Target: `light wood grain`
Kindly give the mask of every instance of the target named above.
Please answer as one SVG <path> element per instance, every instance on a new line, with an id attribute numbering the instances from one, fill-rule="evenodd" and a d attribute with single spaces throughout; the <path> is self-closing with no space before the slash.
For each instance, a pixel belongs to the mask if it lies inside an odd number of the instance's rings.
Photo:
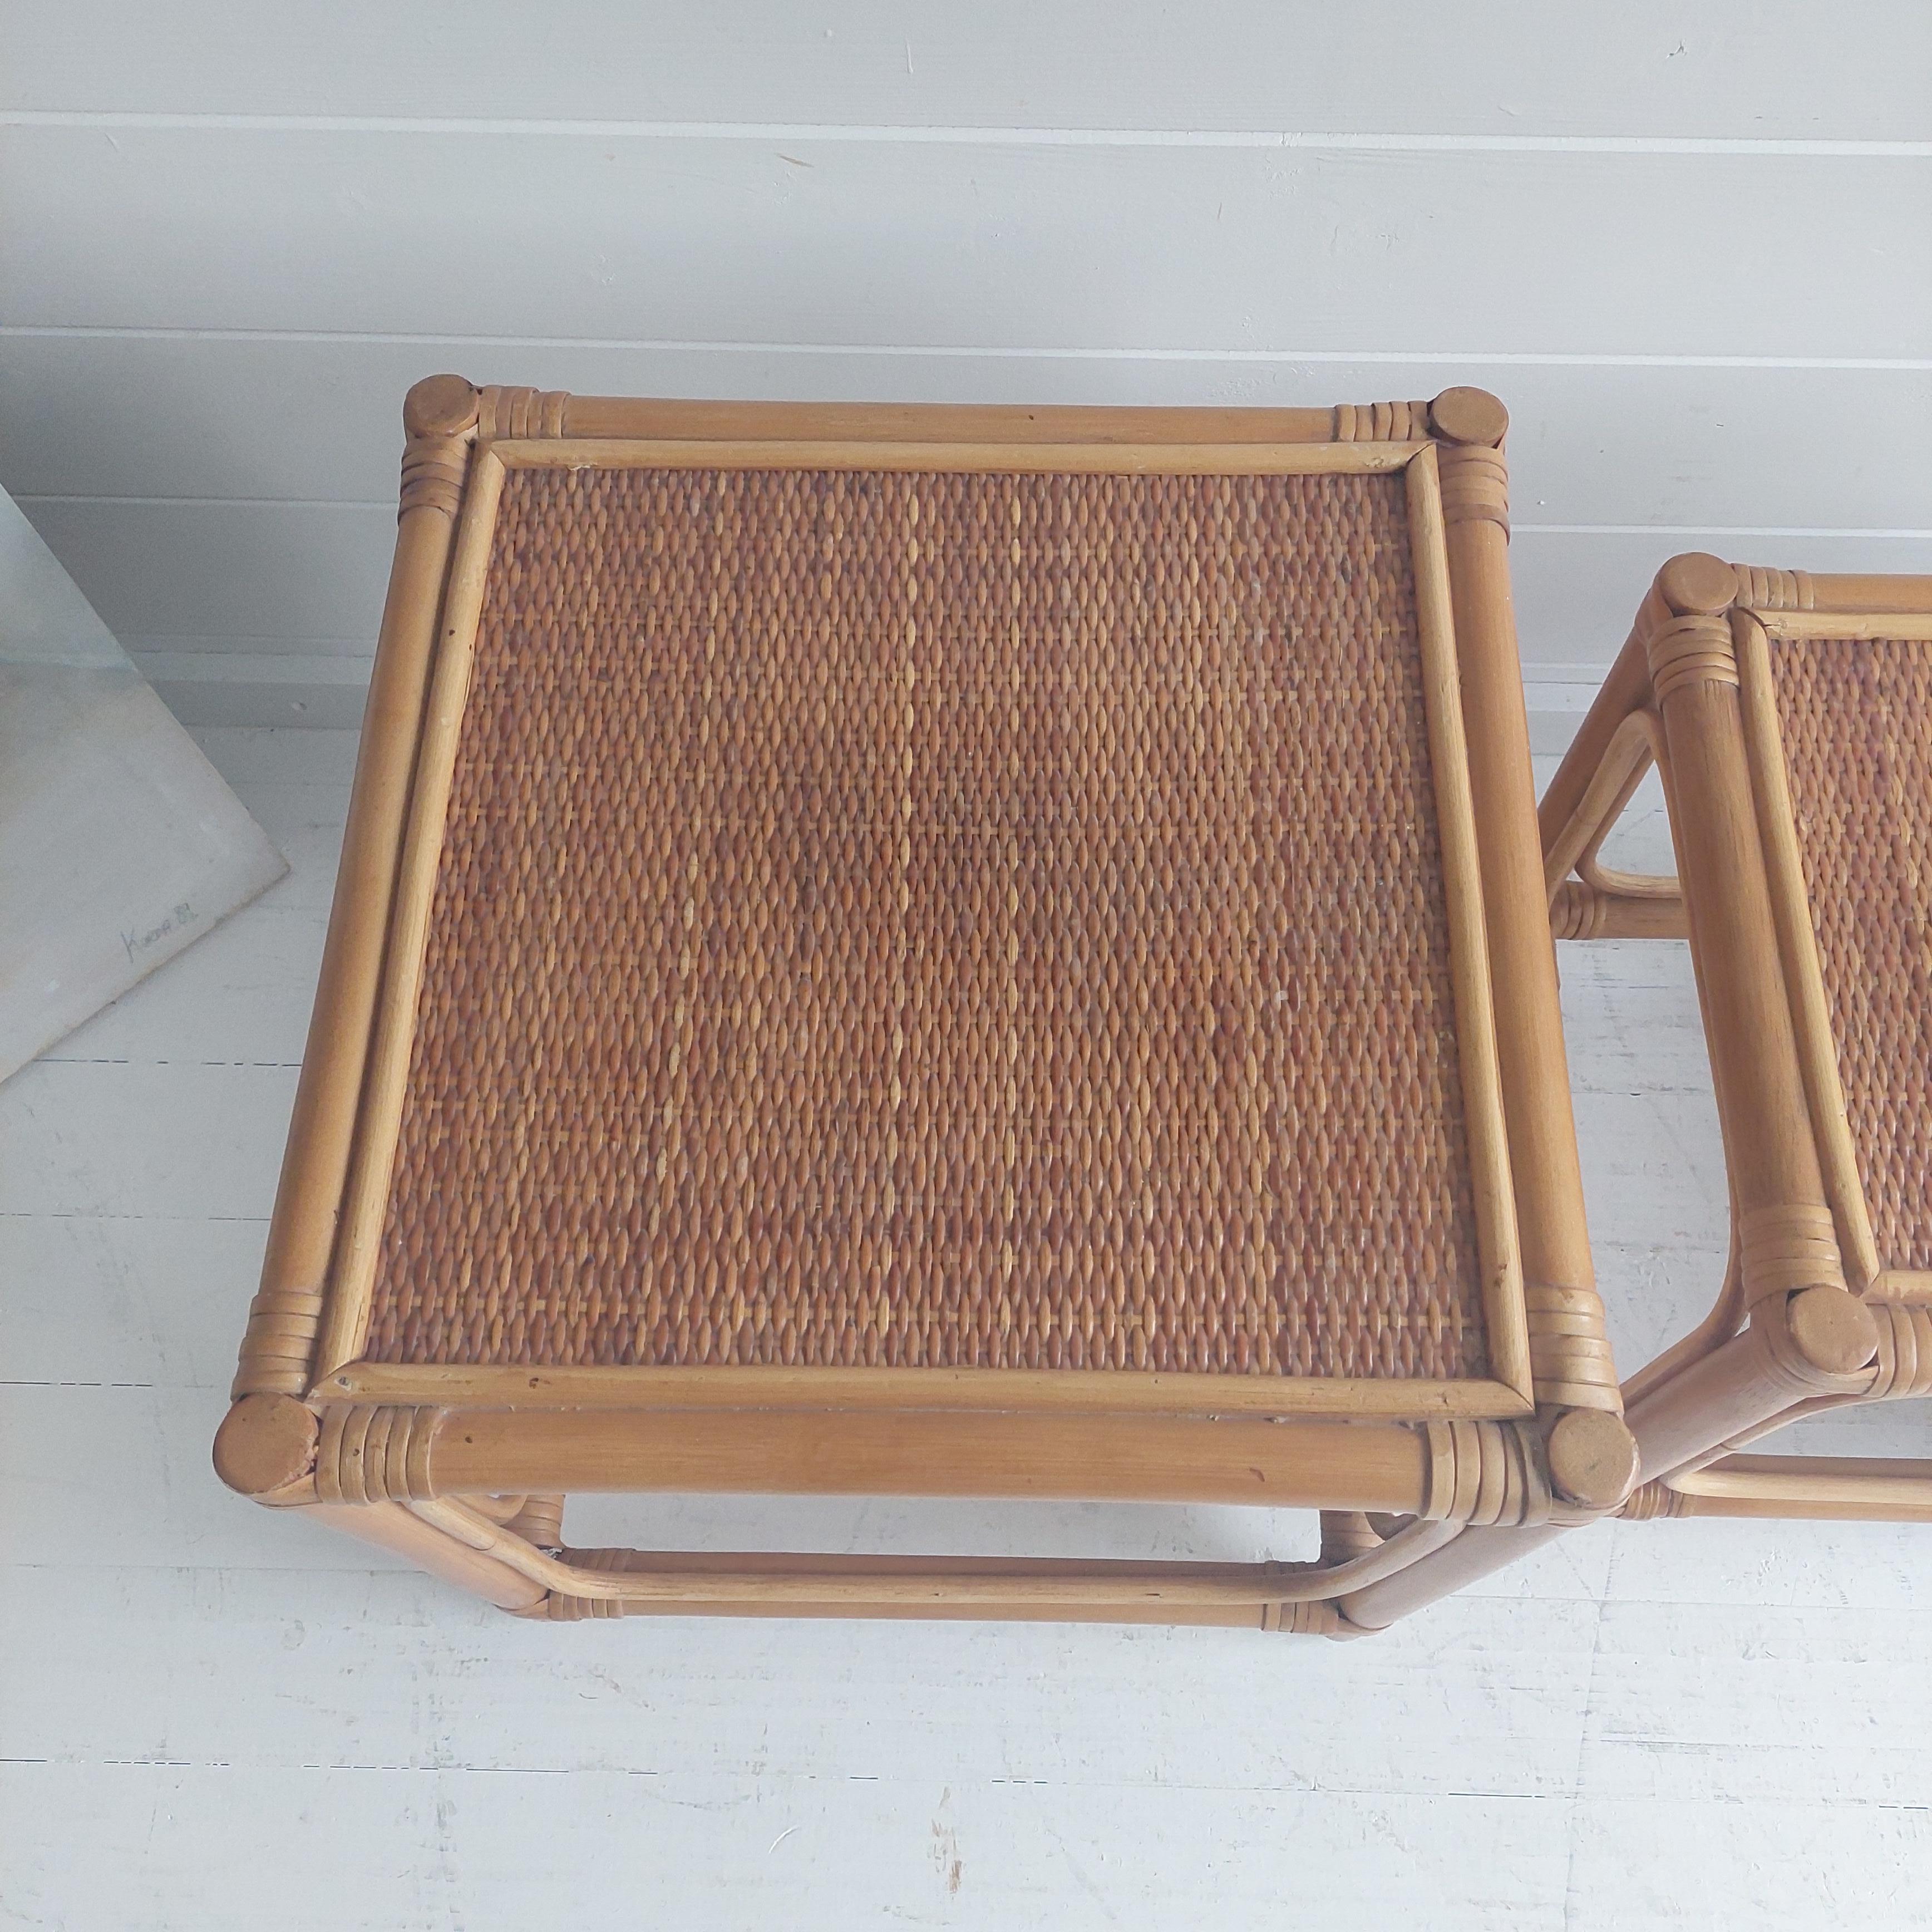
<path id="1" fill-rule="evenodd" d="M 711 442 L 778 440 L 821 443 L 857 441 L 886 443 L 1204 444 L 1332 441 L 1336 412 L 1331 408 L 1107 407 L 1049 403 L 1032 406 L 943 401 L 921 403 L 652 399 L 645 394 L 571 394 L 562 410 L 564 432 L 573 440 Z"/>
<path id="2" fill-rule="evenodd" d="M 1776 971 L 1777 938 L 1750 785 L 1737 687 L 1733 680 L 1697 677 L 1678 682 L 1660 700 L 1670 752 L 1666 779 L 1678 804 L 1673 814 L 1685 898 L 1692 910 L 1694 938 L 1718 1102 L 1739 1219 L 1792 1207 L 1825 1210 L 1824 1192 L 1802 1084 L 1792 1024 Z M 1800 1285 L 1775 1275 L 1754 1287 L 1749 1249 L 1744 1258 L 1747 1303 Z M 1712 635 L 1730 650 L 1728 620 L 1711 618 Z"/>
<path id="3" fill-rule="evenodd" d="M 769 1406 L 886 1409 L 912 1407 L 1024 1412 L 1072 1409 L 1179 1414 L 1352 1415 L 1372 1419 L 1508 1418 L 1524 1414 L 1531 1405 L 1508 1384 L 1486 1377 L 1455 1382 L 1422 1379 L 1256 1376 L 1138 1372 L 866 1368 L 790 1370 L 782 1367 L 532 1366 L 386 1364 L 356 1360 L 317 1379 L 318 1394 L 362 1402 L 590 1408 L 653 1405 L 670 1408 Z"/>
<path id="4" fill-rule="evenodd" d="M 620 1490 L 1136 1498 L 1420 1512 L 1428 1498 L 1428 1450 L 1422 1433 L 1394 1424 L 1225 1418 L 1208 1422 L 1145 1416 L 991 1415 L 975 1412 L 839 1414 L 770 1411 L 455 1411 L 437 1429 L 431 1460 L 436 1488 L 446 1494 L 488 1488 L 570 1492 Z"/>
<path id="5" fill-rule="evenodd" d="M 451 540 L 448 586 L 417 586 L 418 616 L 433 611 L 437 646 L 419 740 L 413 724 L 397 730 L 392 748 L 410 754 L 409 817 L 393 872 L 394 903 L 384 892 L 370 910 L 385 925 L 385 980 L 375 1002 L 356 1157 L 338 1194 L 343 1225 L 330 1275 L 331 1294 L 313 1361 L 317 1378 L 360 1354 L 414 1025 L 416 990 L 442 840 L 454 746 L 467 692 L 470 662 L 503 471 L 487 452 L 476 457 L 463 508 Z M 306 1196 L 312 1212 L 322 1212 L 320 1196 Z"/>
<path id="6" fill-rule="evenodd" d="M 1816 600 L 1815 608 L 1763 613 L 1770 629 L 1792 637 L 1924 638 L 1932 634 L 1932 576 L 1873 572 L 1831 573 L 1810 572 L 1810 591 Z"/>
<path id="7" fill-rule="evenodd" d="M 1109 1621 L 1111 1612 L 1173 1612 L 1177 1624 L 1246 1610 L 1250 1627 L 1269 1628 L 1268 1607 L 1319 1603 L 1342 1588 L 1368 1585 L 1454 1537 L 1454 1524 L 1417 1522 L 1337 1564 L 1219 1564 L 1081 1561 L 1075 1558 L 934 1558 L 634 1551 L 604 1552 L 547 1555 L 501 1530 L 470 1507 L 452 1499 L 416 1502 L 406 1506 L 418 1522 L 454 1544 L 560 1596 L 583 1603 L 706 1612 L 715 1606 L 874 1616 L 1006 1611 Z"/>
<path id="8" fill-rule="evenodd" d="M 1884 1521 L 1932 1524 L 1932 1463 L 1922 1460 L 1734 1455 L 1672 1479 L 1686 1515 Z"/>
<path id="9" fill-rule="evenodd" d="M 1439 468 L 1431 446 L 1408 464 L 1406 473 L 1424 682 L 1457 1011 L 1457 1042 L 1484 1282 L 1485 1335 L 1492 1374 L 1531 1407 L 1535 1402 L 1508 1139 L 1497 1051 L 1496 998 L 1485 925 L 1482 864 L 1472 788 Z"/>
<path id="10" fill-rule="evenodd" d="M 1134 421 L 1124 412 L 1101 413 L 1114 432 L 1101 442 L 963 442 L 829 441 L 815 439 L 687 440 L 598 437 L 496 441 L 488 446 L 494 458 L 510 469 L 704 468 L 998 471 L 1023 473 L 1229 475 L 1376 473 L 1402 470 L 1428 446 L 1404 442 L 1282 442 L 1275 446 L 1115 441 L 1113 436 L 1132 434 Z"/>
<path id="11" fill-rule="evenodd" d="M 1624 709 L 1616 685 L 1630 656 L 1627 651 L 1605 687 L 1613 693 L 1608 702 L 1600 695 L 1564 762 L 1569 776 L 1562 772 L 1538 808 L 1544 821 L 1544 867 L 1546 883 L 1552 896 L 1586 851 L 1600 842 L 1603 832 L 1620 815 L 1652 760 L 1652 744 L 1640 712 Z"/>

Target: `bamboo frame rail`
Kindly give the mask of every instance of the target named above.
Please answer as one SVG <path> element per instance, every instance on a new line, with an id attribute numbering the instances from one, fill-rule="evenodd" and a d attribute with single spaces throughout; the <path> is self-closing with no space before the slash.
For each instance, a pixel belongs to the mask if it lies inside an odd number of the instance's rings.
<path id="1" fill-rule="evenodd" d="M 375 1542 L 518 1614 L 560 1618 L 634 1613 L 1004 1616 L 1232 1624 L 1340 1636 L 1370 1628 L 1624 1502 L 1638 1474 L 1586 1239 L 1507 568 L 1506 413 L 1484 392 L 1321 410 L 1168 410 L 732 404 L 586 398 L 431 377 L 406 401 L 398 545 L 320 988 L 268 1254 L 215 1465 L 238 1491 Z M 426 949 L 506 476 L 626 471 L 1102 478 L 1389 477 L 1406 502 L 1431 779 L 1441 848 L 1486 1354 L 1480 1373 L 1244 1376 L 1160 1368 L 1137 1374 L 1052 1368 L 621 1365 L 594 1361 L 377 1358 L 370 1349 L 376 1285 L 415 1047 Z M 565 1496 L 594 1490 L 1196 1499 L 1322 1509 L 1318 1564 L 1236 1565 L 573 1551 L 564 1540 Z"/>
<path id="2" fill-rule="evenodd" d="M 934 1608 L 1041 1614 L 1175 1612 L 1184 1622 L 1192 1612 L 1244 1612 L 1264 1628 L 1267 1610 L 1324 1604 L 1342 1589 L 1364 1587 L 1454 1538 L 1456 1524 L 1419 1520 L 1346 1559 L 1329 1564 L 1137 1562 L 1111 1560 L 796 1557 L 618 1551 L 543 1552 L 458 1502 L 421 1502 L 408 1504 L 410 1514 L 451 1539 L 500 1563 L 572 1606 L 598 1606 L 593 1615 L 676 1610 L 696 1604 L 758 1610 L 832 1608 L 843 1601 L 863 1603 L 868 1614 L 923 1614 Z"/>
<path id="3" fill-rule="evenodd" d="M 1863 646 L 1932 645 L 1932 578 L 1809 574 L 1730 564 L 1699 553 L 1674 559 L 1660 572 L 1627 644 L 1543 800 L 1540 812 L 1552 928 L 1562 938 L 1688 936 L 1692 946 L 1733 1196 L 1734 1253 L 1722 1294 L 1706 1321 L 1624 1386 L 1628 1415 L 1649 1478 L 1623 1512 L 1635 1517 L 1717 1514 L 1931 1520 L 1932 1465 L 1726 1454 L 1820 1408 L 1932 1393 L 1932 1318 L 1924 1267 L 1880 1250 L 1856 1144 L 1801 840 L 1773 654 L 1816 646 L 1854 666 Z M 1680 880 L 1604 878 L 1594 856 L 1652 764 L 1662 778 L 1678 856 Z M 1794 692 L 1789 704 L 1813 704 L 1805 727 L 1824 745 L 1858 722 Z M 1910 975 L 1884 992 L 1887 1003 L 1918 998 Z M 1856 760 L 1846 784 L 1877 782 Z"/>
<path id="4" fill-rule="evenodd" d="M 1731 1455 L 1664 1482 L 1644 1484 L 1628 1501 L 1622 1514 L 1635 1520 L 1697 1516 L 1932 1522 L 1932 1468 L 1924 1460 Z"/>

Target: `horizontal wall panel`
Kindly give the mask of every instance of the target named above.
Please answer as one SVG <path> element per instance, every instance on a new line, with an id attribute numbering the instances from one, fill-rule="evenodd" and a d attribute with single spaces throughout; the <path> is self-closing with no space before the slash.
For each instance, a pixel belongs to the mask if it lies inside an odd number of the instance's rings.
<path id="1" fill-rule="evenodd" d="M 128 649 L 154 650 L 160 638 L 234 639 L 249 651 L 286 647 L 308 652 L 333 644 L 346 654 L 368 652 L 376 635 L 394 538 L 395 512 L 382 507 L 26 501 L 20 506 L 110 628 Z"/>
<path id="2" fill-rule="evenodd" d="M 224 639 L 248 654 L 367 655 L 376 634 L 394 538 L 394 513 L 386 507 L 169 502 L 50 502 L 28 499 L 21 505 L 98 611 L 130 650 L 195 651 L 218 648 Z M 1730 532 L 1568 533 L 1520 530 L 1513 542 L 1513 566 L 1523 658 L 1543 664 L 1605 664 L 1612 658 L 1652 575 L 1669 556 L 1686 549 L 1712 548 L 1736 554 L 1739 561 L 1792 568 L 1932 572 L 1932 538 L 1738 537 Z"/>
<path id="3" fill-rule="evenodd" d="M 131 655 L 136 666 L 179 722 L 194 728 L 285 726 L 311 730 L 356 730 L 362 722 L 372 663 L 373 640 L 360 654 L 290 652 L 258 653 L 228 650 L 142 650 Z"/>
<path id="4" fill-rule="evenodd" d="M 536 14 L 510 2 L 285 1 L 268 14 L 250 0 L 200 0 L 162 8 L 130 0 L 66 0 L 63 5 L 17 9 L 0 101 L 27 110 L 1135 128 L 1448 132 L 1479 134 L 1923 139 L 1924 77 L 1932 59 L 1932 15 L 1884 0 L 1711 0 L 1694 8 L 1658 0 L 1599 8 L 1532 8 L 1510 0 L 1436 8 L 1407 0 L 1203 0 L 1181 8 L 1155 0 L 1054 8 L 1016 0 L 879 7 L 865 0 L 708 7 L 566 0 Z"/>
<path id="5" fill-rule="evenodd" d="M 401 396 L 424 374 L 447 367 L 483 380 L 595 394 L 958 402 L 1291 405 L 1430 396 L 1454 383 L 1474 382 L 1502 395 L 1513 412 L 1510 452 L 1518 520 L 1539 524 L 1932 529 L 1932 374 L 1858 370 L 1504 364 L 1444 360 L 1405 363 L 805 352 L 202 337 L 38 334 L 13 336 L 0 348 L 0 484 L 16 495 L 116 495 L 384 502 L 394 495 Z"/>
<path id="6" fill-rule="evenodd" d="M 0 205 L 0 321 L 17 325 L 145 326 L 617 339 L 1451 354 L 1515 352 L 1922 359 L 1932 294 L 1932 164 L 1875 158 L 1064 147 L 428 135 L 13 128 L 0 146 L 12 190 Z"/>

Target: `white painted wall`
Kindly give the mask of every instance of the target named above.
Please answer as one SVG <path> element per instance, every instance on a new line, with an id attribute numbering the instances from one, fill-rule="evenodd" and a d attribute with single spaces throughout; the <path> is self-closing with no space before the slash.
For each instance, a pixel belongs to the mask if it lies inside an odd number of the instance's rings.
<path id="1" fill-rule="evenodd" d="M 1522 651 L 1546 707 L 1561 708 L 1610 657 L 1655 565 L 1685 548 L 1799 567 L 1932 570 L 1932 14 L 1918 0 L 1436 7 L 1418 0 L 934 4 L 442 4 L 8 0 L 0 37 L 0 478 L 177 706 L 207 722 L 353 722 L 390 550 L 400 394 L 430 370 L 584 392 L 895 399 L 1302 403 L 1418 396 L 1474 381 L 1510 404 Z"/>

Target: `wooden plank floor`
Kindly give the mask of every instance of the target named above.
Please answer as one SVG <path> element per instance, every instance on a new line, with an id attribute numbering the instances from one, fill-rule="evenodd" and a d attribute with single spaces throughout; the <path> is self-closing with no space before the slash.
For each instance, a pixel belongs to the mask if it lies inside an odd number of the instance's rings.
<path id="1" fill-rule="evenodd" d="M 1932 1530 L 1710 1522 L 1600 1526 L 1382 1638 L 1347 1646 L 1233 1633 L 975 1626 L 653 1622 L 533 1627 L 485 1610 L 313 1527 L 271 1517 L 223 1492 L 207 1462 L 262 1241 L 317 960 L 354 749 L 349 733 L 232 730 L 202 741 L 294 867 L 271 893 L 0 1090 L 0 1450 L 6 1468 L 0 1682 L 0 1924 L 68 1928 L 724 1928 L 1278 1926 L 1285 1909 L 1328 1928 L 1900 1927 L 1922 1923 L 1932 1872 L 1932 1676 L 1914 1668 L 1932 1608 Z M 1621 1360 L 1630 1366 L 1699 1312 L 1723 1265 L 1724 1174 L 1683 948 L 1564 949 L 1565 993 L 1593 1222 Z M 1310 1547 L 1307 1518 L 1210 1510 L 734 1502 L 585 1503 L 572 1516 L 576 1537 L 824 1547 L 1294 1556 Z M 1930 1450 L 1920 1414 L 1897 1411 L 1837 1425 L 1830 1443 L 1878 1454 Z"/>

